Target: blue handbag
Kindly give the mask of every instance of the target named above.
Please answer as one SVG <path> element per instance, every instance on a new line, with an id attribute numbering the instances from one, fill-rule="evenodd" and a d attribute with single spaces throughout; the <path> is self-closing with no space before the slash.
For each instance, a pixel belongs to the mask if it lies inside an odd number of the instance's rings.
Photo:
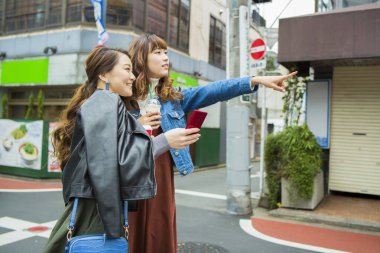
<path id="1" fill-rule="evenodd" d="M 67 238 L 67 243 L 65 247 L 65 253 L 128 253 L 128 201 L 124 201 L 124 221 L 125 237 L 113 238 L 107 238 L 105 234 L 95 234 L 83 235 L 72 237 L 74 226 L 78 202 L 78 198 L 74 199 L 73 209 L 68 229 Z"/>

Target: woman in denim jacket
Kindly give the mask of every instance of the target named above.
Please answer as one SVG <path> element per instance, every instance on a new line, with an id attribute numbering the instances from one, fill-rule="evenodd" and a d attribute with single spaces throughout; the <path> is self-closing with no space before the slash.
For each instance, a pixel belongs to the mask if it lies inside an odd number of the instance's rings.
<path id="1" fill-rule="evenodd" d="M 286 76 L 248 77 L 238 78 L 214 82 L 207 85 L 194 88 L 189 88 L 179 91 L 172 88 L 172 82 L 169 78 L 169 59 L 167 55 L 167 43 L 156 35 L 143 35 L 133 41 L 130 45 L 128 50 L 131 56 L 136 81 L 133 87 L 133 97 L 128 101 L 130 112 L 144 125 L 151 125 L 157 134 L 168 131 L 174 128 L 186 128 L 185 114 L 191 112 L 195 109 L 209 106 L 221 101 L 225 101 L 243 94 L 247 94 L 257 91 L 259 82 L 267 87 L 280 91 L 284 91 L 283 81 L 297 73 L 292 73 Z M 173 253 L 177 252 L 175 207 L 173 167 L 173 161 L 180 174 L 184 176 L 190 174 L 194 169 L 188 146 L 183 149 L 171 149 L 156 159 L 157 196 L 153 199 L 140 201 L 138 212 L 130 215 L 130 247 L 131 253 Z M 148 95 L 157 97 L 161 104 L 160 113 L 141 113 L 144 109 L 144 103 L 147 99 Z M 183 143 L 187 143 L 184 138 Z"/>

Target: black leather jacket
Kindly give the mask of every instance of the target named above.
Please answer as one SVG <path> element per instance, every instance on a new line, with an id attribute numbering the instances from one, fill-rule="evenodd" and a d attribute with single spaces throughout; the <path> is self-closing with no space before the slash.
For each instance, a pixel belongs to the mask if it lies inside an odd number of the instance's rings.
<path id="1" fill-rule="evenodd" d="M 122 99 L 117 94 L 102 90 L 97 90 L 81 107 L 78 112 L 72 141 L 70 158 L 64 168 L 62 176 L 64 201 L 67 205 L 71 197 L 90 198 L 95 198 L 97 203 L 100 216 L 107 236 L 113 238 L 122 236 L 121 231 L 121 224 L 122 200 L 135 200 L 153 198 L 156 193 L 153 152 L 151 139 L 144 129 L 127 111 Z"/>

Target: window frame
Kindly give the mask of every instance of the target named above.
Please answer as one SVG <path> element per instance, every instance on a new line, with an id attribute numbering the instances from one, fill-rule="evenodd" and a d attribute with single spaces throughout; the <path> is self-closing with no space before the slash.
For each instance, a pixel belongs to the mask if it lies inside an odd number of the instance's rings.
<path id="1" fill-rule="evenodd" d="M 209 42 L 209 52 L 208 63 L 214 66 L 222 69 L 226 69 L 226 58 L 225 54 L 227 49 L 226 48 L 226 27 L 225 23 L 213 15 L 211 13 L 210 17 L 210 21 Z M 216 58 L 216 48 L 217 48 L 216 44 L 217 36 L 216 37 L 217 29 L 217 25 L 221 25 L 221 36 L 220 45 L 221 51 L 220 56 L 220 60 L 219 62 Z M 212 22 L 214 19 L 214 23 L 213 27 L 211 26 Z M 213 36 L 213 40 L 211 43 L 211 36 Z"/>

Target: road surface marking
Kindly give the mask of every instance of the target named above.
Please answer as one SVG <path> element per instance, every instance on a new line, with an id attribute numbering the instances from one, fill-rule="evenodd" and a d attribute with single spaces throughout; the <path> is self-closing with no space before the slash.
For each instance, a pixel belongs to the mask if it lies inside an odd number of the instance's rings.
<path id="1" fill-rule="evenodd" d="M 52 189 L 0 189 L 0 192 L 4 192 L 17 193 L 26 193 L 43 192 L 62 192 L 62 188 L 54 188 Z"/>
<path id="2" fill-rule="evenodd" d="M 301 249 L 325 253 L 349 253 L 345 251 L 340 251 L 326 248 L 314 246 L 298 243 L 288 241 L 275 238 L 261 233 L 255 229 L 252 225 L 251 220 L 245 219 L 240 219 L 240 226 L 244 232 L 245 231 L 248 234 L 253 236 L 259 239 L 267 241 L 273 243 Z"/>
<path id="3" fill-rule="evenodd" d="M 192 191 L 187 190 L 175 189 L 175 193 L 180 194 L 195 196 L 199 197 L 210 198 L 214 199 L 227 200 L 227 196 L 218 194 L 208 193 Z M 259 192 L 251 192 L 251 198 L 258 198 L 259 194 Z"/>
<path id="4" fill-rule="evenodd" d="M 44 237 L 45 238 L 49 238 L 52 229 L 57 221 L 53 221 L 42 223 L 41 224 L 27 221 L 10 217 L 2 217 L 0 220 L 0 227 L 10 229 L 14 231 L 7 232 L 0 235 L 0 246 L 4 246 L 4 245 L 19 241 L 36 236 Z M 39 233 L 26 231 L 28 229 L 36 226 L 45 226 L 50 229 Z"/>
<path id="5" fill-rule="evenodd" d="M 175 189 L 175 193 L 188 195 L 201 197 L 217 199 L 223 200 L 227 200 L 227 197 L 224 195 L 215 194 L 209 193 L 205 193 L 193 191 L 185 190 Z"/>

